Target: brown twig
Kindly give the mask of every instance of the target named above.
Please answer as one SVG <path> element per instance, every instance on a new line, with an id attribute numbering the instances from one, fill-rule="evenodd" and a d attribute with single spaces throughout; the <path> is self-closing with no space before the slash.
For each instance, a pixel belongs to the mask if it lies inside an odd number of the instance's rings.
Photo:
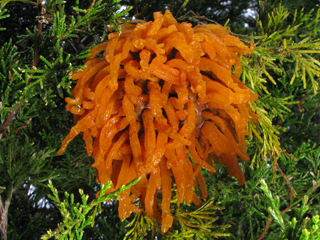
<path id="1" fill-rule="evenodd" d="M 23 102 L 22 102 L 17 105 L 16 106 L 13 111 L 14 112 L 11 112 L 2 126 L 1 125 L 0 132 L 0 138 L 1 140 L 2 135 L 7 129 L 9 125 L 9 124 L 12 120 L 21 106 L 22 106 Z"/>
<path id="2" fill-rule="evenodd" d="M 8 211 L 10 204 L 12 196 L 13 193 L 15 189 L 12 189 L 8 198 L 4 203 L 3 205 L 2 201 L 1 196 L 0 194 L 0 224 L 1 240 L 7 240 L 7 227 L 8 215 Z"/>
<path id="3" fill-rule="evenodd" d="M 266 223 L 265 228 L 261 235 L 260 236 L 257 240 L 262 240 L 266 233 L 273 219 L 273 217 L 269 216 L 269 219 Z"/>
<path id="4" fill-rule="evenodd" d="M 291 193 L 293 197 L 297 195 L 297 193 L 291 184 L 289 180 L 286 175 L 285 175 L 281 169 L 278 165 L 276 165 L 274 166 L 276 170 L 278 170 L 287 183 L 288 187 L 289 186 Z"/>

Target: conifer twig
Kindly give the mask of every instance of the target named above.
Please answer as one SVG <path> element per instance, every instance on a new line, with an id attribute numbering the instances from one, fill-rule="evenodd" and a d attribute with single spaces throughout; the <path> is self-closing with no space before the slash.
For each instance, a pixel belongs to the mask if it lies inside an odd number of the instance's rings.
<path id="1" fill-rule="evenodd" d="M 287 177 L 283 172 L 281 168 L 280 168 L 278 164 L 277 163 L 274 167 L 275 169 L 279 171 L 282 176 L 285 180 L 287 184 L 288 185 L 290 190 L 293 197 L 297 195 L 297 193 L 291 184 L 288 178 Z"/>
<path id="2" fill-rule="evenodd" d="M 269 216 L 269 220 L 266 222 L 265 229 L 258 239 L 256 240 L 262 240 L 268 230 L 269 227 L 271 223 L 274 219 L 272 216 Z M 285 213 L 290 210 L 293 206 L 294 206 L 299 202 L 297 202 L 293 204 L 288 207 L 284 210 L 280 212 L 281 214 L 281 215 Z"/>
<path id="3" fill-rule="evenodd" d="M 9 115 L 3 125 L 1 126 L 0 131 L 0 139 L 1 139 L 3 134 L 7 129 L 9 125 L 9 124 L 12 120 L 21 106 L 22 106 L 23 102 L 19 103 Z"/>
<path id="4" fill-rule="evenodd" d="M 269 216 L 269 220 L 266 223 L 265 228 L 261 235 L 260 236 L 257 240 L 262 240 L 265 235 L 267 232 L 270 225 L 274 219 L 272 216 Z M 293 207 L 299 203 L 305 198 L 303 197 L 301 197 L 301 198 L 292 204 L 290 205 L 284 210 L 280 212 L 281 215 L 285 213 L 291 209 Z M 312 191 L 314 191 L 318 188 L 313 186 Z"/>

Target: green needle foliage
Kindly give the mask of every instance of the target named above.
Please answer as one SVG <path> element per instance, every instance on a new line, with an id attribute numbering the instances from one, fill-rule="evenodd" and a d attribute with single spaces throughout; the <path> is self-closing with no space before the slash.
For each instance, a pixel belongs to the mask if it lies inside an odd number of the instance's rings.
<path id="1" fill-rule="evenodd" d="M 147 236 L 153 240 L 156 236 L 162 239 L 195 239 L 206 239 L 231 236 L 224 231 L 231 226 L 230 224 L 222 225 L 216 225 L 215 223 L 219 218 L 216 213 L 216 211 L 223 211 L 223 207 L 214 205 L 214 197 L 209 199 L 198 209 L 193 206 L 188 206 L 179 203 L 176 194 L 172 201 L 172 210 L 171 214 L 173 215 L 175 228 L 170 229 L 166 234 L 163 234 L 155 222 L 143 214 L 135 215 L 134 219 L 127 225 L 128 231 L 123 239 L 146 239 L 143 237 Z"/>
<path id="2" fill-rule="evenodd" d="M 230 225 L 215 225 L 215 223 L 219 217 L 215 216 L 214 217 L 216 209 L 217 210 L 221 211 L 225 208 L 213 205 L 214 199 L 215 198 L 211 198 L 206 201 L 206 203 L 199 208 L 191 212 L 181 211 L 179 208 L 174 215 L 175 218 L 178 222 L 181 227 L 182 234 L 188 233 L 188 237 L 192 237 L 196 239 L 206 239 L 211 238 L 226 237 L 231 235 L 227 233 L 224 233 L 225 229 L 230 227 Z M 170 235 L 171 239 L 186 239 L 186 236 L 182 236 L 176 233 L 171 236 Z"/>
<path id="3" fill-rule="evenodd" d="M 69 193 L 65 192 L 65 200 L 61 202 L 59 198 L 58 191 L 54 187 L 51 180 L 49 180 L 49 187 L 54 195 L 49 195 L 49 198 L 53 200 L 58 207 L 63 217 L 63 221 L 55 231 L 49 230 L 46 235 L 42 235 L 41 239 L 50 239 L 51 237 L 55 237 L 55 239 L 82 239 L 84 233 L 83 229 L 93 223 L 95 215 L 101 203 L 111 200 L 118 200 L 119 198 L 118 194 L 124 191 L 137 183 L 141 179 L 137 178 L 128 184 L 122 186 L 117 190 L 108 194 L 104 194 L 107 190 L 111 188 L 112 182 L 107 182 L 107 184 L 101 186 L 101 188 L 97 198 L 88 204 L 89 195 L 85 195 L 82 189 L 79 189 L 82 204 L 74 202 L 74 195 Z"/>
<path id="4" fill-rule="evenodd" d="M 76 191 L 80 188 L 88 190 L 92 199 L 94 195 L 94 182 L 95 172 L 90 167 L 91 160 L 85 154 L 81 147 L 68 152 L 63 157 L 55 155 L 61 141 L 69 130 L 73 123 L 71 116 L 64 110 L 64 97 L 70 95 L 73 83 L 68 74 L 83 67 L 83 62 L 91 46 L 105 40 L 107 24 L 119 25 L 117 19 L 125 15 L 131 8 L 120 9 L 119 1 L 68 1 L 54 0 L 41 2 L 27 1 L 18 2 L 14 1 L 1 1 L 1 12 L 0 26 L 1 30 L 0 45 L 0 143 L 1 229 L 1 239 L 37 239 L 49 228 L 55 228 L 60 221 L 59 214 L 53 206 L 47 196 L 48 189 L 46 185 L 48 179 L 52 179 L 59 191 Z M 79 138 L 74 146 L 83 146 Z"/>
<path id="5" fill-rule="evenodd" d="M 0 222 L 1 239 L 49 239 L 194 239 L 248 239 L 269 240 L 280 239 L 315 240 L 320 238 L 319 206 L 320 162 L 320 95 L 318 90 L 320 73 L 320 10 L 304 1 L 247 1 L 202 1 L 86 0 L 63 0 L 30 1 L 1 0 L 0 5 Z M 70 78 L 70 74 L 84 67 L 84 61 L 91 47 L 107 40 L 110 27 L 119 32 L 120 24 L 134 17 L 152 21 L 152 12 L 170 9 L 178 20 L 197 24 L 218 23 L 225 26 L 246 44 L 253 40 L 255 47 L 252 54 L 241 57 L 242 67 L 241 80 L 259 96 L 258 100 L 250 103 L 250 107 L 259 118 L 249 123 L 248 152 L 252 160 L 247 163 L 239 162 L 247 180 L 245 185 L 240 186 L 235 178 L 229 178 L 227 168 L 214 163 L 217 173 L 210 175 L 203 169 L 209 197 L 198 210 L 194 205 L 179 204 L 176 197 L 176 188 L 172 191 L 171 213 L 174 219 L 172 228 L 164 235 L 159 224 L 143 214 L 133 214 L 127 219 L 121 221 L 118 216 L 118 194 L 139 180 L 134 181 L 115 192 L 104 194 L 110 185 L 101 186 L 95 182 L 96 171 L 91 167 L 93 160 L 87 156 L 81 136 L 76 137 L 63 156 L 56 155 L 56 151 L 74 123 L 72 115 L 65 110 L 65 97 L 69 97 L 75 84 Z M 245 13 L 249 6 L 259 15 L 249 17 Z"/>
<path id="6" fill-rule="evenodd" d="M 319 38 L 315 33 L 319 31 L 320 25 L 319 26 L 320 9 L 316 12 L 313 10 L 307 13 L 295 11 L 292 20 L 288 20 L 290 13 L 280 4 L 278 8 L 274 8 L 271 12 L 265 14 L 268 16 L 265 25 L 257 17 L 256 31 L 253 36 L 239 36 L 240 38 L 249 39 L 252 37 L 255 41 L 255 49 L 253 54 L 242 57 L 243 70 L 242 75 L 242 81 L 258 93 L 260 97 L 258 101 L 250 104 L 253 111 L 260 116 L 259 123 L 254 123 L 249 125 L 249 131 L 257 143 L 255 154 L 253 158 L 252 164 L 256 163 L 261 164 L 261 161 L 270 158 L 273 166 L 276 165 L 276 159 L 285 151 L 280 147 L 279 133 L 285 130 L 280 125 L 275 124 L 275 120 L 283 122 L 286 115 L 291 113 L 291 107 L 299 103 L 295 101 L 297 92 L 291 92 L 287 95 L 288 89 L 297 81 L 301 81 L 295 86 L 295 91 L 298 91 L 297 87 L 302 84 L 303 88 L 311 90 L 316 96 L 318 88 L 318 79 L 320 72 L 320 62 L 316 59 L 319 52 Z M 285 85 L 279 87 L 278 84 Z"/>

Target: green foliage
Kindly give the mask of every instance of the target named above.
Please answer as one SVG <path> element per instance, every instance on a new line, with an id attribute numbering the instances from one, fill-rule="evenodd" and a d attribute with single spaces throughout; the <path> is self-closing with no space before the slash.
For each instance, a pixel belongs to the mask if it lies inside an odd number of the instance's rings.
<path id="1" fill-rule="evenodd" d="M 257 29 L 260 35 L 251 37 L 256 40 L 254 52 L 250 55 L 242 57 L 243 70 L 242 75 L 242 81 L 258 93 L 260 97 L 258 101 L 250 104 L 251 109 L 260 117 L 259 122 L 249 124 L 249 131 L 257 144 L 252 164 L 256 162 L 259 164 L 269 158 L 272 160 L 272 164 L 276 165 L 276 159 L 280 156 L 283 151 L 280 145 L 279 134 L 286 130 L 273 122 L 277 119 L 284 121 L 285 116 L 291 112 L 291 107 L 298 103 L 295 99 L 296 94 L 287 85 L 293 85 L 295 81 L 300 81 L 303 85 L 304 89 L 311 89 L 316 95 L 318 87 L 318 83 L 317 79 L 320 75 L 320 62 L 316 59 L 316 55 L 319 51 L 320 40 L 315 33 L 319 31 L 319 22 L 320 10 L 317 11 L 316 15 L 310 18 L 314 11 L 312 10 L 308 13 L 295 11 L 292 21 L 286 21 L 290 14 L 282 5 L 271 10 L 273 12 L 267 13 L 268 17 L 265 25 L 260 21 L 258 15 L 257 24 Z M 286 90 L 276 85 L 281 84 L 286 85 Z M 296 85 L 295 91 L 297 91 L 299 85 Z"/>
<path id="2" fill-rule="evenodd" d="M 291 154 L 282 154 L 278 161 L 278 165 L 274 167 L 277 173 L 274 177 L 272 173 L 274 171 L 269 164 L 256 166 L 255 168 L 251 168 L 246 163 L 242 165 L 247 181 L 244 186 L 239 186 L 235 180 L 231 179 L 227 179 L 227 169 L 218 165 L 214 166 L 220 174 L 213 177 L 207 176 L 208 192 L 215 197 L 215 204 L 224 206 L 223 216 L 217 220 L 217 224 L 231 224 L 230 228 L 226 229 L 226 233 L 231 233 L 230 239 L 281 239 L 299 239 L 303 234 L 302 229 L 307 228 L 309 232 L 313 225 L 309 219 L 319 214 L 319 187 L 320 171 L 319 164 L 320 148 L 309 143 L 304 143 Z M 295 217 L 297 224 L 294 227 L 292 222 Z"/>
<path id="3" fill-rule="evenodd" d="M 260 182 L 261 182 L 261 188 L 265 194 L 269 201 L 270 207 L 268 207 L 268 210 L 277 223 L 278 223 L 282 230 L 286 230 L 285 229 L 284 221 L 282 217 L 279 209 L 280 207 L 280 201 L 279 196 L 277 196 L 273 197 L 271 192 L 269 190 L 267 184 L 263 178 Z"/>
<path id="4" fill-rule="evenodd" d="M 139 214 L 135 215 L 133 220 L 126 226 L 128 229 L 127 233 L 125 235 L 124 239 L 143 239 L 147 234 L 153 230 L 155 226 L 153 221 L 144 214 Z"/>
<path id="5" fill-rule="evenodd" d="M 4 9 L 5 5 L 9 3 L 9 2 L 18 1 L 23 2 L 34 3 L 26 0 L 1 0 L 0 5 L 0 10 Z"/>
<path id="6" fill-rule="evenodd" d="M 124 191 L 137 183 L 141 179 L 137 178 L 131 182 L 126 185 L 122 185 L 119 189 L 113 192 L 106 194 L 105 193 L 111 186 L 112 182 L 108 182 L 104 185 L 102 185 L 99 193 L 97 198 L 89 203 L 88 204 L 89 195 L 85 195 L 82 189 L 79 189 L 79 191 L 82 203 L 75 203 L 73 194 L 70 195 L 69 193 L 65 192 L 65 197 L 64 202 L 60 200 L 57 189 L 55 189 L 53 185 L 51 180 L 49 180 L 49 185 L 48 185 L 51 190 L 53 195 L 49 195 L 49 198 L 53 200 L 62 215 L 63 219 L 62 223 L 60 223 L 58 228 L 53 231 L 51 230 L 47 231 L 47 234 L 42 236 L 42 239 L 50 239 L 51 237 L 55 237 L 55 239 L 82 239 L 84 233 L 83 229 L 93 223 L 96 212 L 92 210 L 99 208 L 100 204 L 106 201 L 112 200 L 118 200 L 119 198 L 118 194 Z"/>
<path id="7" fill-rule="evenodd" d="M 275 222 L 279 225 L 281 229 L 282 235 L 280 239 L 317 239 L 320 232 L 318 229 L 319 227 L 318 222 L 319 224 L 319 215 L 312 216 L 312 221 L 313 225 L 310 226 L 309 219 L 308 217 L 304 218 L 303 217 L 309 209 L 308 203 L 309 197 L 306 195 L 302 198 L 292 204 L 291 206 L 301 203 L 300 208 L 296 212 L 295 216 L 290 220 L 283 217 L 280 211 L 280 205 L 279 196 L 273 197 L 270 191 L 266 182 L 262 178 L 261 183 L 261 188 L 267 197 L 268 198 L 270 207 L 268 209 Z"/>
<path id="8" fill-rule="evenodd" d="M 171 206 L 172 209 L 171 213 L 173 217 L 174 225 L 173 229 L 171 229 L 165 234 L 163 234 L 155 221 L 149 218 L 144 214 L 135 215 L 132 221 L 127 226 L 128 230 L 124 238 L 125 239 L 145 239 L 145 236 L 148 236 L 148 239 L 154 239 L 156 236 L 162 239 L 191 239 L 189 238 L 198 239 L 209 239 L 221 237 L 227 237 L 231 235 L 228 233 L 224 233 L 226 229 L 230 227 L 230 224 L 220 225 L 215 223 L 219 218 L 216 211 L 223 211 L 224 207 L 216 206 L 214 204 L 214 197 L 209 199 L 198 209 L 193 206 L 188 206 L 184 204 L 179 204 L 177 196 L 173 198 Z M 176 194 L 175 189 L 172 194 Z"/>
<path id="9" fill-rule="evenodd" d="M 71 149 L 63 156 L 59 156 L 55 153 L 60 145 L 61 139 L 69 130 L 73 122 L 71 117 L 64 109 L 64 97 L 70 95 L 73 83 L 69 77 L 69 73 L 83 67 L 83 62 L 91 46 L 103 40 L 106 36 L 106 29 L 108 24 L 119 25 L 117 19 L 125 15 L 130 8 L 120 9 L 119 1 L 71 1 L 51 0 L 44 3 L 31 1 L 1 1 L 2 7 L 0 14 L 1 33 L 0 38 L 0 168 L 1 203 L 0 210 L 5 213 L 1 218 L 1 235 L 6 235 L 10 239 L 37 239 L 47 230 L 56 226 L 60 220 L 56 209 L 51 205 L 47 197 L 48 189 L 44 183 L 49 179 L 54 179 L 56 188 L 69 192 L 73 192 L 81 188 L 88 192 L 92 200 L 94 193 L 94 182 L 95 172 L 90 166 L 92 160 L 87 157 L 84 151 L 75 148 Z M 82 147 L 82 141 L 78 137 L 74 144 Z M 9 219 L 7 232 L 6 219 Z M 37 190 L 30 192 L 33 187 Z M 11 202 L 15 207 L 10 207 Z"/>
<path id="10" fill-rule="evenodd" d="M 6 10 L 6 9 L 2 10 L 0 12 L 0 20 L 6 18 L 10 16 L 8 14 L 5 14 Z M 0 31 L 3 31 L 7 29 L 5 28 L 0 27 Z"/>
<path id="11" fill-rule="evenodd" d="M 169 235 L 169 239 L 187 239 L 191 237 L 195 239 L 209 239 L 221 237 L 226 237 L 231 235 L 227 233 L 224 233 L 225 229 L 230 227 L 229 223 L 228 225 L 215 225 L 215 223 L 219 217 L 215 216 L 217 210 L 221 211 L 225 208 L 213 205 L 214 199 L 213 197 L 205 202 L 201 207 L 193 211 L 189 212 L 183 210 L 178 208 L 174 215 L 174 219 L 178 222 L 181 229 L 181 233 L 179 235 L 176 231 L 173 235 Z"/>
<path id="12" fill-rule="evenodd" d="M 316 215 L 312 217 L 312 221 L 310 223 L 310 219 L 308 218 L 305 219 L 304 223 L 305 223 L 303 227 L 302 234 L 299 239 L 300 240 L 315 240 L 319 238 L 320 233 L 320 229 L 319 227 L 320 223 L 319 219 L 319 215 Z M 295 218 L 293 218 L 291 222 L 291 224 L 294 228 L 296 226 L 296 222 L 297 223 Z"/>

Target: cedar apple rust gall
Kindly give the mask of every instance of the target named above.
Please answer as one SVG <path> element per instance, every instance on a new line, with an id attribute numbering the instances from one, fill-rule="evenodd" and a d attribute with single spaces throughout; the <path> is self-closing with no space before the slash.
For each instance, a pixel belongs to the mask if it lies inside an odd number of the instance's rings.
<path id="1" fill-rule="evenodd" d="M 133 212 L 138 214 L 144 212 L 147 216 L 160 222 L 162 232 L 166 233 L 172 225 L 173 218 L 170 212 L 170 204 L 173 185 L 177 188 L 178 202 L 193 203 L 199 208 L 203 202 L 193 189 L 198 188 L 203 200 L 208 198 L 205 181 L 200 168 L 207 169 L 212 175 L 215 171 L 212 160 L 219 162 L 228 168 L 230 177 L 235 176 L 240 184 L 244 184 L 244 176 L 238 163 L 238 158 L 244 161 L 250 161 L 246 151 L 245 136 L 249 134 L 246 129 L 247 123 L 258 118 L 250 109 L 248 102 L 256 100 L 258 96 L 245 86 L 239 79 L 241 68 L 240 55 L 250 54 L 253 50 L 253 41 L 249 47 L 236 37 L 231 35 L 225 27 L 213 24 L 193 26 L 185 22 L 179 24 L 168 9 L 164 14 L 154 12 L 154 21 L 147 22 L 141 21 L 135 24 L 122 24 L 120 33 L 115 32 L 108 35 L 109 41 L 93 47 L 85 63 L 86 67 L 70 76 L 78 82 L 72 92 L 73 98 L 66 98 L 66 109 L 75 115 L 75 124 L 63 141 L 58 153 L 62 154 L 71 140 L 80 133 L 83 137 L 89 157 L 93 155 L 95 162 L 92 166 L 97 169 L 97 181 L 103 184 L 112 180 L 111 192 L 138 177 L 142 178 L 136 185 L 121 193 L 118 212 L 121 219 L 127 218 Z M 156 196 L 157 192 L 162 194 L 161 203 Z M 96 56 L 104 50 L 104 57 Z"/>

